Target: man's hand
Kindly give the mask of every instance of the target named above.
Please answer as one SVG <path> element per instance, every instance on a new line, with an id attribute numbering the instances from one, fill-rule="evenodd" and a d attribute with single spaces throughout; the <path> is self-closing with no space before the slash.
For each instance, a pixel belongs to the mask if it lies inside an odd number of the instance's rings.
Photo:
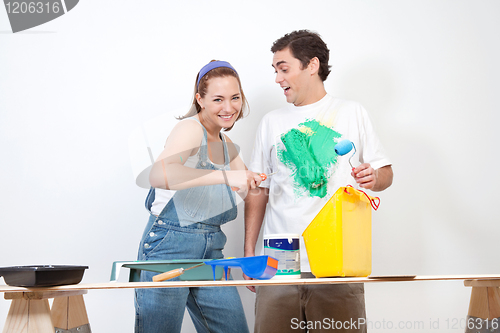
<path id="1" fill-rule="evenodd" d="M 247 257 L 252 257 L 256 255 L 254 254 L 256 253 L 247 251 L 244 256 Z M 246 286 L 246 288 L 250 290 L 250 291 L 255 293 L 256 291 L 255 286 Z M 246 280 L 254 280 L 254 278 L 249 277 L 245 274 L 243 272 L 243 278 Z"/>
<path id="2" fill-rule="evenodd" d="M 360 185 L 360 187 L 371 190 L 375 185 L 377 181 L 376 176 L 376 170 L 373 169 L 370 164 L 366 163 L 360 165 L 353 170 L 351 174 L 354 178 L 356 182 Z"/>
<path id="3" fill-rule="evenodd" d="M 354 169 L 351 174 L 360 187 L 374 191 L 381 191 L 387 188 L 392 184 L 393 175 L 392 166 L 385 166 L 379 169 L 373 169 L 370 164 L 364 163 Z"/>
<path id="4" fill-rule="evenodd" d="M 255 286 L 246 286 L 246 288 L 255 293 L 256 291 Z M 246 280 L 254 280 L 254 279 L 249 277 L 244 274 L 243 273 L 243 278 Z"/>

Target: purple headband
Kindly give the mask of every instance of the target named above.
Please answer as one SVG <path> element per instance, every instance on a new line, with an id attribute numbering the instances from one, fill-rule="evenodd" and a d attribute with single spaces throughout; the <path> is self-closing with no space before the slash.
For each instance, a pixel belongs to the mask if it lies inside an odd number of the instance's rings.
<path id="1" fill-rule="evenodd" d="M 212 61 L 203 67 L 200 71 L 198 76 L 197 87 L 198 89 L 201 78 L 204 76 L 210 71 L 216 68 L 222 67 L 226 67 L 231 69 L 237 74 L 236 70 L 227 62 L 225 61 Z"/>

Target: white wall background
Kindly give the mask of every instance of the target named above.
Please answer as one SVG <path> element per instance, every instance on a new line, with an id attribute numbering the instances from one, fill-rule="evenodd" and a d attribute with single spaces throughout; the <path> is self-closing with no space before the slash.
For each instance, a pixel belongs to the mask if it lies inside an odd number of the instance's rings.
<path id="1" fill-rule="evenodd" d="M 370 111 L 374 123 L 392 161 L 395 174 L 393 187 L 380 194 L 382 208 L 373 217 L 373 274 L 483 274 L 500 272 L 498 261 L 500 227 L 497 208 L 500 183 L 496 170 L 499 163 L 496 131 L 500 118 L 496 103 L 500 84 L 499 1 L 460 1 L 274 1 L 135 1 L 85 0 L 63 17 L 27 31 L 12 35 L 5 10 L 0 8 L 0 266 L 39 264 L 77 264 L 90 266 L 82 282 L 108 282 L 112 261 L 135 259 L 138 241 L 148 216 L 142 205 L 147 191 L 134 185 L 128 147 L 128 136 L 142 123 L 172 110 L 189 107 L 196 72 L 211 59 L 227 59 L 238 69 L 251 107 L 251 115 L 237 124 L 229 136 L 242 146 L 246 160 L 250 157 L 255 130 L 263 114 L 287 103 L 273 79 L 271 42 L 292 30 L 305 28 L 320 32 L 331 50 L 332 73 L 326 83 L 327 91 L 336 96 L 360 101 Z M 462 332 L 471 291 L 460 282 L 377 283 L 366 285 L 367 314 L 376 332 L 385 332 L 389 322 L 406 326 L 405 332 Z M 92 291 L 85 297 L 93 332 L 133 332 L 133 291 Z M 225 256 L 242 256 L 243 222 L 241 216 L 225 228 L 229 238 Z M 240 288 L 249 322 L 253 328 L 253 293 Z M 4 324 L 9 302 L 0 300 L 0 327 Z M 195 331 L 187 319 L 183 332 Z"/>

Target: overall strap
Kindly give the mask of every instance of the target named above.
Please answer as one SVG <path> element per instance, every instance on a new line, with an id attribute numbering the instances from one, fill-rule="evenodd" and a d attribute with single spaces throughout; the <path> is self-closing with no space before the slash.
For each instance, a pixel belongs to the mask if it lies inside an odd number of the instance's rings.
<path id="1" fill-rule="evenodd" d="M 199 149 L 199 152 L 200 160 L 206 163 L 208 162 L 208 155 L 207 136 L 207 132 L 205 128 L 201 123 L 199 120 L 194 117 L 190 117 L 189 119 L 192 119 L 198 122 L 202 128 L 204 134 L 201 145 Z"/>
<path id="2" fill-rule="evenodd" d="M 220 134 L 222 138 L 224 154 L 224 165 L 226 170 L 230 170 L 229 166 L 230 162 L 230 159 L 226 141 L 225 139 L 225 135 L 221 132 Z M 236 209 L 236 206 L 235 195 L 232 191 L 230 187 L 231 186 L 226 186 L 226 189 L 228 193 L 232 207 L 232 209 Z"/>
<path id="3" fill-rule="evenodd" d="M 229 152 L 227 146 L 226 140 L 225 139 L 225 135 L 222 133 L 220 133 L 220 134 L 222 138 L 223 147 L 224 153 L 224 165 L 227 166 L 230 164 L 230 159 Z"/>

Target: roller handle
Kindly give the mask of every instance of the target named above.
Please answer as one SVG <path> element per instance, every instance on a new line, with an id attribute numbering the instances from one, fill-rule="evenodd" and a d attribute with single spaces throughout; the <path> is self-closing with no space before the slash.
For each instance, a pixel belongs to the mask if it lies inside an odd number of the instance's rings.
<path id="1" fill-rule="evenodd" d="M 179 268 L 169 271 L 153 276 L 152 280 L 154 281 L 152 282 L 159 282 L 174 278 L 179 276 L 183 274 L 185 270 L 184 268 Z"/>

